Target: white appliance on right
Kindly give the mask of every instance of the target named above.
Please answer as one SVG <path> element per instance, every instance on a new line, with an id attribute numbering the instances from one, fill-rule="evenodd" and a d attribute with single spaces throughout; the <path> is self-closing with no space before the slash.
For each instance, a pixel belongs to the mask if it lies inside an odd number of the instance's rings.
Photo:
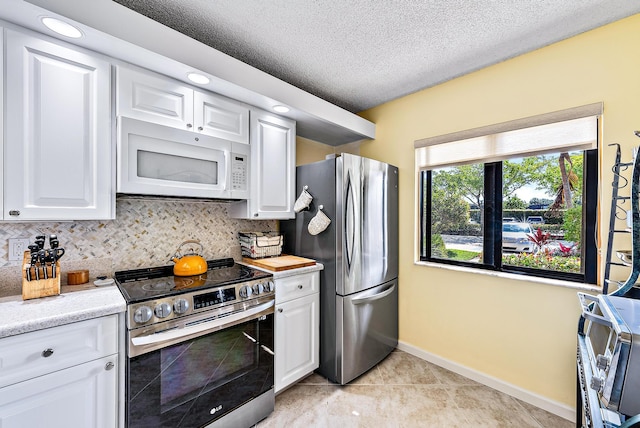
<path id="1" fill-rule="evenodd" d="M 333 382 L 346 384 L 372 368 L 396 348 L 398 341 L 398 168 L 385 163 L 349 154 L 342 154 L 334 158 L 297 167 L 296 172 L 297 195 L 302 195 L 305 190 L 312 198 L 307 208 L 298 212 L 295 219 L 281 222 L 285 252 L 314 259 L 323 264 L 320 285 L 320 365 L 317 371 Z M 305 206 L 309 198 L 304 194 Z M 328 224 L 323 214 L 330 220 Z"/>

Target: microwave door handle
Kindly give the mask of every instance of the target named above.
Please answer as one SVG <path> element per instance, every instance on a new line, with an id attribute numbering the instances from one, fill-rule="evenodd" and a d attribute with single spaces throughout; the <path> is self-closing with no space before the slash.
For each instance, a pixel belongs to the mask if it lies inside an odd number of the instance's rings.
<path id="1" fill-rule="evenodd" d="M 222 185 L 223 190 L 227 191 L 231 191 L 231 166 L 232 160 L 231 162 L 232 157 L 230 151 L 223 151 L 223 166 L 225 170 L 224 173 L 224 179 L 225 181 L 223 187 Z"/>
<path id="2" fill-rule="evenodd" d="M 233 323 L 239 323 L 253 319 L 255 315 L 271 308 L 275 305 L 275 301 L 272 300 L 264 304 L 259 305 L 254 308 L 211 321 L 174 329 L 139 337 L 131 338 L 131 343 L 135 346 L 139 346 L 155 344 L 187 336 L 205 332 L 211 329 L 220 328 Z"/>

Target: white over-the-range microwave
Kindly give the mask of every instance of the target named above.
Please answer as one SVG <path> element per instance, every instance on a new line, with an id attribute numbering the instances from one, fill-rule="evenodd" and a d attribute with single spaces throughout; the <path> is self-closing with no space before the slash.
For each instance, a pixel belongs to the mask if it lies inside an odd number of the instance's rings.
<path id="1" fill-rule="evenodd" d="M 250 148 L 248 144 L 238 143 L 214 137 L 121 116 L 117 120 L 117 192 L 131 194 L 207 198 L 234 199 L 248 199 Z"/>

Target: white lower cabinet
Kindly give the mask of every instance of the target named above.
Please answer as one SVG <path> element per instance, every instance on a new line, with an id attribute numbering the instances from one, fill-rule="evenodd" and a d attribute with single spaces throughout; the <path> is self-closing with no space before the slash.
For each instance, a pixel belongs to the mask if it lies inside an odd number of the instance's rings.
<path id="1" fill-rule="evenodd" d="M 112 428 L 117 426 L 118 416 L 118 322 L 117 315 L 104 317 L 18 335 L 0 339 L 0 368 L 1 379 L 0 396 L 0 428 L 42 427 L 57 428 Z"/>
<path id="2" fill-rule="evenodd" d="M 109 428 L 116 427 L 117 415 L 116 408 L 117 381 L 116 355 L 103 358 L 22 382 L 0 389 L 0 427 L 7 428 L 43 427 L 54 428 L 88 428 L 92 427 Z"/>
<path id="3" fill-rule="evenodd" d="M 306 273 L 275 280 L 276 288 L 275 337 L 275 392 L 277 393 L 311 373 L 319 366 L 319 272 Z"/>

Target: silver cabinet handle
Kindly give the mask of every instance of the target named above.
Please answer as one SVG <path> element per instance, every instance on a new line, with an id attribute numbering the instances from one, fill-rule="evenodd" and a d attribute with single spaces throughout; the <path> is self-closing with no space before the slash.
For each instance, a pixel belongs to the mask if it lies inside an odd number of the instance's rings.
<path id="1" fill-rule="evenodd" d="M 278 308 L 278 312 L 281 313 L 283 312 L 283 309 L 282 308 Z"/>
<path id="2" fill-rule="evenodd" d="M 303 290 L 303 285 L 298 285 L 297 288 L 301 290 L 302 288 Z"/>
<path id="3" fill-rule="evenodd" d="M 19 210 L 10 210 L 9 213 L 10 216 L 19 216 L 21 214 Z"/>
<path id="4" fill-rule="evenodd" d="M 188 128 L 192 128 L 193 125 L 189 123 L 185 126 Z"/>
<path id="5" fill-rule="evenodd" d="M 54 350 L 50 348 L 48 348 L 44 350 L 41 355 L 46 358 L 50 357 L 54 352 Z"/>
<path id="6" fill-rule="evenodd" d="M 105 370 L 110 371 L 108 370 L 112 370 L 115 366 L 116 365 L 112 362 L 108 362 L 105 366 Z"/>
<path id="7" fill-rule="evenodd" d="M 200 125 L 198 128 L 199 131 L 202 131 L 203 129 L 202 125 L 201 127 Z"/>

